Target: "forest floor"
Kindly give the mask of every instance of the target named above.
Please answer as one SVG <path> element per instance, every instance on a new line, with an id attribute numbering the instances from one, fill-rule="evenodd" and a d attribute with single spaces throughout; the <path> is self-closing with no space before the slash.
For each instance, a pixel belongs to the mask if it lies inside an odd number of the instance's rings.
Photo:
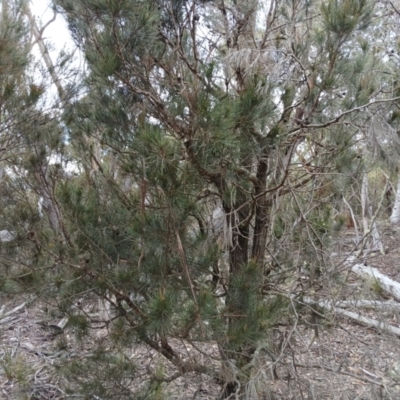
<path id="1" fill-rule="evenodd" d="M 298 320 L 293 325 L 276 328 L 271 333 L 275 346 L 261 352 L 253 377 L 253 399 L 278 400 L 316 399 L 351 400 L 400 399 L 400 338 L 329 312 L 318 316 L 312 315 L 305 321 Z M 67 395 L 69 382 L 54 373 L 54 368 L 61 360 L 78 359 L 100 342 L 106 341 L 107 331 L 103 329 L 96 330 L 85 342 L 78 344 L 67 328 L 63 331 L 54 326 L 61 320 L 61 315 L 51 314 L 43 302 L 33 301 L 28 296 L 18 299 L 0 298 L 0 399 L 50 399 L 89 398 Z M 192 376 L 188 375 L 164 385 L 161 397 L 148 397 L 154 399 L 198 400 L 217 399 L 221 388 L 217 383 L 204 376 Z M 386 227 L 381 230 L 386 254 L 371 253 L 361 261 L 378 269 L 382 273 L 400 283 L 400 231 Z M 342 300 L 363 299 L 385 301 L 391 298 L 371 282 L 364 281 L 343 267 L 341 292 L 335 297 Z M 160 366 L 163 362 L 154 352 L 141 346 L 135 346 L 127 356 L 136 362 L 138 379 L 134 384 L 137 391 L 149 375 L 149 367 Z M 216 345 L 182 344 L 190 359 L 192 351 L 196 353 L 196 360 L 215 365 Z M 400 328 L 400 313 L 392 310 L 353 310 L 358 313 L 381 321 Z M 351 230 L 342 235 L 341 252 L 347 252 L 352 248 L 351 239 L 355 234 Z M 322 288 L 315 296 L 332 296 L 333 290 Z M 169 377 L 173 373 L 164 362 L 164 374 Z M 315 329 L 309 328 L 314 324 Z"/>

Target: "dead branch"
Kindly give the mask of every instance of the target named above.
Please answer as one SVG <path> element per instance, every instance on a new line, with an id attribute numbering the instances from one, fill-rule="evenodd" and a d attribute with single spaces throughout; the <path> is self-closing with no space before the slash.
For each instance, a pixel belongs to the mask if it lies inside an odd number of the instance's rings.
<path id="1" fill-rule="evenodd" d="M 347 317 L 369 327 L 373 327 L 378 329 L 395 335 L 400 337 L 400 328 L 396 327 L 380 321 L 372 319 L 350 311 L 348 311 L 338 307 L 333 307 L 331 302 L 324 301 L 318 300 L 314 300 L 307 298 L 302 300 L 303 302 L 310 305 L 314 305 L 329 311 L 336 315 L 339 315 Z"/>
<path id="2" fill-rule="evenodd" d="M 385 275 L 381 273 L 375 268 L 361 264 L 356 264 L 351 267 L 352 272 L 363 277 L 363 278 L 372 279 L 378 283 L 381 289 L 393 296 L 395 299 L 400 301 L 400 283 L 396 282 Z"/>
<path id="3" fill-rule="evenodd" d="M 360 309 L 369 309 L 389 311 L 400 311 L 400 303 L 392 301 L 386 301 L 364 300 L 355 300 L 337 301 L 321 300 L 327 307 L 351 308 Z M 311 298 L 306 298 L 305 302 L 311 301 Z"/>

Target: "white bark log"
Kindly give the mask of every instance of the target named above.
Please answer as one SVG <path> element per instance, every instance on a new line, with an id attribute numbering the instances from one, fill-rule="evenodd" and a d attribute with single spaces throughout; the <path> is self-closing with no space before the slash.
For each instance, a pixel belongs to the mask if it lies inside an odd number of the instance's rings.
<path id="1" fill-rule="evenodd" d="M 381 273 L 375 268 L 367 266 L 361 264 L 357 264 L 351 267 L 352 272 L 365 278 L 374 279 L 384 291 L 392 295 L 395 299 L 400 301 L 400 283 L 396 282 L 385 275 Z"/>
<path id="2" fill-rule="evenodd" d="M 302 299 L 307 304 L 316 305 L 322 308 L 330 311 L 337 315 L 341 315 L 347 317 L 370 327 L 374 327 L 378 329 L 395 335 L 400 337 L 400 328 L 390 325 L 386 323 L 363 316 L 359 314 L 336 307 L 331 306 L 330 302 L 322 301 L 314 301 L 311 299 Z"/>
<path id="3" fill-rule="evenodd" d="M 347 317 L 367 326 L 376 328 L 400 337 L 400 328 L 371 318 L 365 317 L 354 312 L 349 311 L 342 309 L 348 307 L 381 309 L 391 311 L 400 309 L 400 304 L 393 301 L 387 301 L 383 302 L 375 301 L 363 300 L 336 302 L 325 300 L 314 300 L 310 298 L 304 298 L 303 303 L 310 305 L 316 305 L 322 308 L 330 311 L 337 315 L 341 315 Z M 400 301 L 400 283 L 393 280 L 381 273 L 375 268 L 360 264 L 356 264 L 351 267 L 352 272 L 356 273 L 356 274 L 368 279 L 374 279 L 384 291 L 392 295 L 395 299 Z M 350 264 L 354 259 L 351 257 L 344 263 Z"/>
<path id="4" fill-rule="evenodd" d="M 326 307 L 331 308 L 337 308 L 335 307 L 343 308 L 366 309 L 370 309 L 388 311 L 400 311 L 400 303 L 392 301 L 387 301 L 365 300 L 351 300 L 339 301 L 319 300 L 319 303 L 323 302 Z M 313 299 L 307 298 L 304 300 L 307 304 L 313 301 L 311 300 Z"/>
<path id="5" fill-rule="evenodd" d="M 7 323 L 13 322 L 19 319 L 19 317 L 15 316 L 11 316 L 7 317 L 0 319 L 0 325 L 9 324 Z"/>
<path id="6" fill-rule="evenodd" d="M 396 225 L 400 223 L 400 177 L 399 177 L 396 194 L 395 200 L 392 212 L 389 220 L 392 225 Z"/>
<path id="7" fill-rule="evenodd" d="M 26 306 L 26 302 L 25 302 L 23 303 L 11 310 L 5 313 L 3 307 L 0 313 L 0 318 L 7 317 L 17 312 Z"/>

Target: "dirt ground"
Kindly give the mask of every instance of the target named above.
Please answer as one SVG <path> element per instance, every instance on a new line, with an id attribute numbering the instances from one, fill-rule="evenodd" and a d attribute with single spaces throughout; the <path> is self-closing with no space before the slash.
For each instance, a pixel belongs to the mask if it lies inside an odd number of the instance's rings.
<path id="1" fill-rule="evenodd" d="M 271 333 L 275 346 L 261 351 L 252 379 L 252 389 L 249 399 L 281 400 L 298 399 L 347 399 L 351 400 L 400 399 L 400 338 L 342 316 L 327 312 L 322 315 L 311 315 L 303 323 L 300 318 L 291 326 L 278 327 Z M 105 339 L 107 333 L 104 329 L 96 331 L 83 347 L 74 346 L 73 336 L 67 329 L 63 332 L 54 327 L 60 320 L 62 316 L 49 317 L 49 311 L 44 304 L 27 297 L 16 299 L 0 298 L 0 399 L 65 399 L 74 397 L 66 395 L 67 381 L 55 375 L 53 366 L 63 359 L 73 359 L 81 356 L 81 352 L 90 352 L 91 344 Z M 205 376 L 185 376 L 163 386 L 163 398 L 180 400 L 189 399 L 217 399 L 221 388 L 216 382 Z M 400 282 L 400 231 L 383 226 L 381 230 L 386 254 L 371 253 L 360 261 L 375 268 L 395 281 Z M 368 282 L 342 268 L 342 289 L 337 295 L 337 300 L 364 299 L 381 301 L 394 300 L 370 282 Z M 162 362 L 157 354 L 141 346 L 136 346 L 126 355 L 134 360 L 139 367 L 140 380 L 134 384 L 140 386 L 148 375 L 150 365 Z M 216 363 L 214 356 L 218 352 L 215 345 L 181 343 L 182 349 L 187 352 L 189 358 L 193 356 L 207 364 Z M 400 313 L 392 310 L 352 310 L 352 311 L 400 328 Z M 345 253 L 352 248 L 351 239 L 355 232 L 349 231 L 344 235 L 340 250 Z M 323 288 L 316 296 L 320 298 L 325 293 Z M 168 364 L 165 375 L 169 375 Z M 313 324 L 316 329 L 310 329 Z"/>

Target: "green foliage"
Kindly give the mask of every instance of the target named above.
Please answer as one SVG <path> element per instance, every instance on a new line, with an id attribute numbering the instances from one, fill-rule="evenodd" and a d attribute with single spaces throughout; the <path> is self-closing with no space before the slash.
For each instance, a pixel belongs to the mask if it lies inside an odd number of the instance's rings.
<path id="1" fill-rule="evenodd" d="M 18 394 L 18 398 L 23 399 L 28 399 L 28 394 L 27 394 L 32 376 L 35 372 L 24 356 L 24 355 L 6 350 L 2 356 L 0 361 L 0 365 L 3 371 L 4 376 L 11 382 L 16 386 L 17 390 L 14 394 Z"/>
<path id="2" fill-rule="evenodd" d="M 375 295 L 382 296 L 384 293 L 384 291 L 378 279 L 374 278 L 370 280 L 369 284 L 370 288 Z"/>
<path id="3" fill-rule="evenodd" d="M 79 393 L 83 395 L 92 397 L 97 396 L 101 398 L 116 399 L 133 399 L 132 392 L 128 389 L 132 384 L 136 375 L 136 367 L 133 361 L 122 353 L 112 353 L 107 349 L 99 347 L 95 350 L 91 356 L 71 362 L 67 365 L 62 366 L 60 372 L 74 384 L 66 391 L 71 394 Z"/>
<path id="4" fill-rule="evenodd" d="M 4 370 L 4 372 L 8 379 L 12 380 L 16 380 L 20 384 L 26 384 L 29 373 L 28 368 L 24 359 L 23 356 L 19 355 L 13 357 L 11 353 L 7 351 L 4 355 L 1 361 L 1 365 Z"/>
<path id="5" fill-rule="evenodd" d="M 161 337 L 166 337 L 167 335 L 172 333 L 173 327 L 173 322 L 172 318 L 174 313 L 173 314 L 174 305 L 178 304 L 175 291 L 167 291 L 160 287 L 158 295 L 156 293 L 149 303 L 148 322 L 147 329 L 151 335 L 157 335 L 157 334 Z"/>
<path id="6" fill-rule="evenodd" d="M 243 267 L 240 273 L 233 278 L 231 282 L 231 288 L 227 302 L 228 306 L 225 312 L 228 318 L 232 318 L 232 322 L 229 326 L 227 334 L 229 339 L 229 350 L 233 352 L 240 348 L 251 346 L 256 346 L 259 341 L 265 334 L 265 330 L 274 325 L 286 304 L 278 297 L 264 300 L 260 293 L 262 281 L 259 270 L 255 264 L 251 263 Z"/>
<path id="7" fill-rule="evenodd" d="M 357 29 L 360 30 L 364 29 L 369 25 L 372 15 L 373 7 L 367 0 L 329 0 L 329 1 L 322 3 L 321 10 L 327 30 L 332 32 L 338 35 L 338 37 L 345 37 Z"/>
<path id="8" fill-rule="evenodd" d="M 127 347 L 136 341 L 136 335 L 132 330 L 129 324 L 122 318 L 117 318 L 111 326 L 109 337 L 112 342 L 118 347 L 122 348 L 125 346 Z"/>
<path id="9" fill-rule="evenodd" d="M 55 7 L 64 14 L 76 44 L 85 56 L 86 67 L 57 103 L 46 109 L 46 82 L 38 84 L 27 70 L 30 62 L 26 21 L 15 6 L 12 23 L 0 25 L 0 84 L 0 115 L 2 147 L 7 148 L 7 179 L 1 181 L 0 228 L 14 231 L 18 240 L 2 244 L 1 288 L 10 291 L 24 290 L 35 293 L 68 315 L 68 327 L 83 343 L 93 329 L 108 327 L 106 343 L 88 356 L 61 368 L 72 382 L 71 393 L 108 398 L 135 398 L 138 393 L 131 391 L 137 371 L 123 350 L 138 345 L 151 348 L 168 362 L 145 387 L 149 396 L 160 399 L 166 392 L 161 380 L 170 376 L 170 371 L 216 374 L 200 357 L 188 360 L 180 343 L 217 344 L 220 361 L 234 360 L 240 379 L 246 382 L 259 344 L 269 339 L 272 328 L 292 318 L 286 298 L 310 293 L 326 271 L 330 243 L 345 221 L 340 218 L 342 196 L 351 197 L 365 165 L 358 154 L 369 147 L 364 137 L 375 119 L 397 126 L 397 111 L 387 98 L 396 77 L 377 73 L 387 67 L 371 45 L 370 38 L 379 28 L 372 16 L 372 3 L 364 0 L 330 0 L 326 2 L 283 2 L 272 9 L 268 24 L 261 30 L 261 8 L 254 2 L 236 1 L 226 6 L 208 0 L 189 4 L 182 0 L 82 0 L 54 0 Z M 82 304 L 94 305 L 98 299 L 110 302 L 110 318 L 89 313 Z M 66 174 L 63 163 L 73 160 L 77 173 Z M 309 287 L 301 282 L 303 272 L 310 275 Z M 42 218 L 36 206 L 40 196 L 43 200 Z M 60 65 L 67 65 L 66 57 L 60 56 Z M 236 383 L 227 381 L 225 387 L 235 387 Z M 206 21 L 200 30 L 198 21 Z"/>

